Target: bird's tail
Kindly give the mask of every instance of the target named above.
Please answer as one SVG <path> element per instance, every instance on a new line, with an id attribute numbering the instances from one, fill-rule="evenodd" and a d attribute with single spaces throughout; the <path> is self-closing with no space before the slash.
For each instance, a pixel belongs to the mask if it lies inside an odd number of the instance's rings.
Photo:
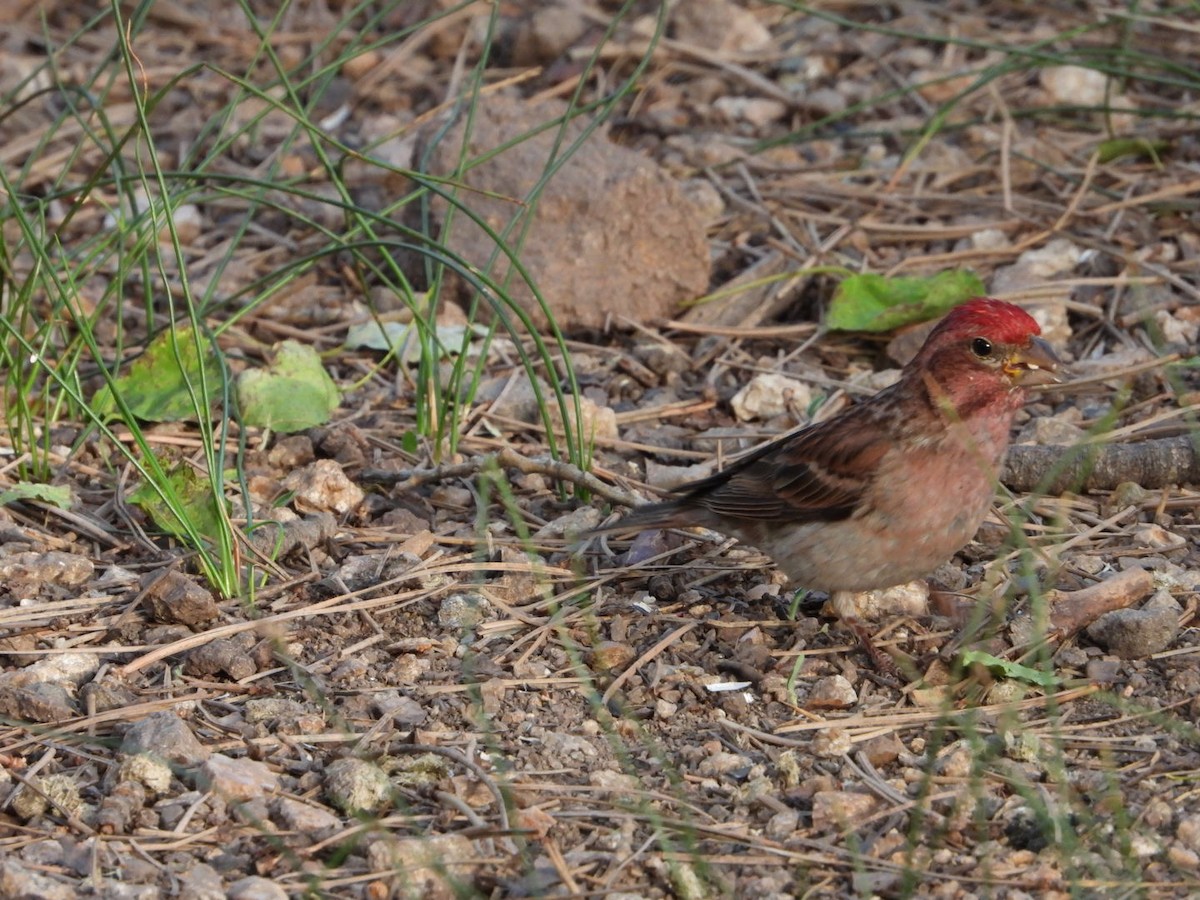
<path id="1" fill-rule="evenodd" d="M 688 525 L 687 507 L 684 499 L 680 498 L 642 505 L 632 510 L 617 520 L 600 526 L 592 530 L 592 534 L 681 527 Z"/>

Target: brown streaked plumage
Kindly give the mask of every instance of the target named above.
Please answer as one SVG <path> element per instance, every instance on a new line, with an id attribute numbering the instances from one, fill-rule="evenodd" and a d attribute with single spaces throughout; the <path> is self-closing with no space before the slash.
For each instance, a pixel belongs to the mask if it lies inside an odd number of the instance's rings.
<path id="1" fill-rule="evenodd" d="M 1025 387 L 1055 382 L 1059 362 L 1032 317 L 1013 304 L 981 297 L 953 309 L 935 328 L 895 384 L 832 419 L 789 433 L 756 449 L 710 477 L 680 487 L 672 499 L 640 507 L 604 531 L 699 526 L 734 536 L 768 553 L 796 586 L 830 592 L 836 610 L 845 618 L 853 607 L 852 593 L 893 586 L 927 574 L 972 539 L 990 505 L 1015 414 L 1025 401 Z"/>

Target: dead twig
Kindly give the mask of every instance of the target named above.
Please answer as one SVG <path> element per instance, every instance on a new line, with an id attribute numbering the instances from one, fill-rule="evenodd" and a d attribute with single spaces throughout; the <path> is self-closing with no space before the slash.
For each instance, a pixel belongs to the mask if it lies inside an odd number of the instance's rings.
<path id="1" fill-rule="evenodd" d="M 630 507 L 635 507 L 643 503 L 642 499 L 631 493 L 610 485 L 570 463 L 544 456 L 527 458 L 510 448 L 502 448 L 495 453 L 476 457 L 464 462 L 423 469 L 412 469 L 392 471 L 366 470 L 361 474 L 361 479 L 371 483 L 393 485 L 401 491 L 414 489 L 425 484 L 473 476 L 493 465 L 517 470 L 523 474 L 540 474 L 578 486 L 608 501 Z"/>
<path id="2" fill-rule="evenodd" d="M 1051 636 L 1061 640 L 1067 639 L 1093 622 L 1107 612 L 1130 607 L 1151 593 L 1155 587 L 1151 571 L 1139 568 L 1131 568 L 1103 581 L 1085 588 L 1071 592 L 1051 591 L 1049 596 Z"/>

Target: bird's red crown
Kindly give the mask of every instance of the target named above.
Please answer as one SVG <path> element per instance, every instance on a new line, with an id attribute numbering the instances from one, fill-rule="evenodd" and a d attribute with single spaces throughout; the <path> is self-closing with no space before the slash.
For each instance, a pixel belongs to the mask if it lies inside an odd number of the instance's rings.
<path id="1" fill-rule="evenodd" d="M 1008 302 L 985 297 L 971 300 L 952 309 L 939 324 L 938 330 L 944 332 L 976 332 L 996 342 L 1013 345 L 1021 345 L 1041 333 L 1040 326 L 1026 311 Z"/>

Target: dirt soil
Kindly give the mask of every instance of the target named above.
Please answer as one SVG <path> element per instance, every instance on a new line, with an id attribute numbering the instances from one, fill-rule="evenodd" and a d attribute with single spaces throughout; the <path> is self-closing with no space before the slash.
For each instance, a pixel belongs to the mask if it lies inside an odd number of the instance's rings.
<path id="1" fill-rule="evenodd" d="M 245 485 L 261 510 L 280 507 L 288 544 L 251 602 L 214 596 L 181 547 L 158 535 L 127 499 L 133 478 L 102 438 L 64 422 L 52 441 L 78 502 L 66 512 L 27 499 L 0 512 L 0 897 L 938 897 L 1196 896 L 1200 891 L 1200 653 L 1197 485 L 1163 462 L 1049 494 L 1003 487 L 978 538 L 935 574 L 929 599 L 884 599 L 874 641 L 900 660 L 901 676 L 880 673 L 818 595 L 797 594 L 761 553 L 711 533 L 685 532 L 573 544 L 570 535 L 704 462 L 842 408 L 887 383 L 915 339 L 825 333 L 816 326 L 836 284 L 822 265 L 900 276 L 970 267 L 994 294 L 1028 306 L 1072 368 L 1068 382 L 1038 396 L 1018 422 L 1016 440 L 1056 455 L 1100 432 L 1127 448 L 1195 434 L 1198 265 L 1195 86 L 1019 66 L 969 93 L 922 139 L 929 118 L 1012 45 L 1029 47 L 1076 27 L 1092 29 L 1038 46 L 1085 55 L 1116 46 L 1148 57 L 1193 61 L 1196 20 L 1149 3 L 1103 10 L 1070 3 L 829 3 L 822 17 L 771 4 L 679 3 L 635 91 L 623 100 L 608 133 L 707 198 L 712 289 L 786 272 L 788 276 L 672 319 L 563 330 L 583 395 L 610 428 L 596 440 L 591 497 L 571 493 L 584 480 L 548 459 L 545 427 L 509 403 L 523 375 L 510 342 L 493 345 L 455 457 L 435 461 L 416 433 L 412 370 L 342 346 L 348 327 L 367 318 L 363 286 L 335 256 L 221 336 L 236 365 L 258 363 L 273 342 L 292 336 L 316 346 L 345 396 L 331 425 L 292 436 L 246 432 Z M 585 96 L 630 74 L 653 26 L 655 5 L 643 3 L 617 26 L 595 70 L 584 69 L 615 4 L 538 4 L 539 18 L 501 2 L 494 63 L 484 78 L 523 98 Z M 490 5 L 471 4 L 395 42 L 437 5 L 408 2 L 368 26 L 391 41 L 364 64 L 348 65 L 317 103 L 350 104 L 354 128 L 377 116 L 409 123 L 442 105 L 477 56 Z M 154 4 L 136 47 L 148 78 L 160 88 L 192 60 L 209 62 L 168 89 L 152 122 L 161 144 L 184 147 L 235 93 L 227 72 L 261 74 L 244 20 L 184 1 Z M 219 276 L 240 285 L 318 242 L 338 211 L 233 235 L 237 207 L 198 199 L 203 228 L 183 238 L 204 284 L 231 240 L 238 248 Z M 24 72 L 56 46 L 63 78 L 80 77 L 114 44 L 108 18 L 65 49 L 85 13 L 48 3 L 44 25 L 26 8 L 4 58 Z M 272 45 L 295 64 L 311 49 L 328 61 L 351 39 L 338 3 L 295 3 L 277 23 Z M 271 159 L 323 187 L 311 146 L 280 144 L 269 118 L 255 137 L 220 149 L 228 173 L 264 173 Z M 57 131 L 22 185 L 43 192 L 98 163 Z M 202 459 L 194 425 L 150 426 L 154 447 L 172 458 Z M 1109 159 L 1096 154 L 1110 131 L 1161 143 Z M 99 208 L 67 230 L 66 251 L 104 223 Z M 0 153 L 6 172 L 29 159 L 12 133 Z M 21 109 L 26 136 L 54 112 L 35 103 Z M 747 410 L 741 389 L 761 375 L 766 399 Z M 107 102 L 119 125 L 129 99 L 114 87 Z M 1088 111 L 1107 102 L 1161 116 Z M 1123 605 L 1130 611 L 1105 627 L 1099 613 Z M 275 545 L 247 537 L 245 558 Z"/>

